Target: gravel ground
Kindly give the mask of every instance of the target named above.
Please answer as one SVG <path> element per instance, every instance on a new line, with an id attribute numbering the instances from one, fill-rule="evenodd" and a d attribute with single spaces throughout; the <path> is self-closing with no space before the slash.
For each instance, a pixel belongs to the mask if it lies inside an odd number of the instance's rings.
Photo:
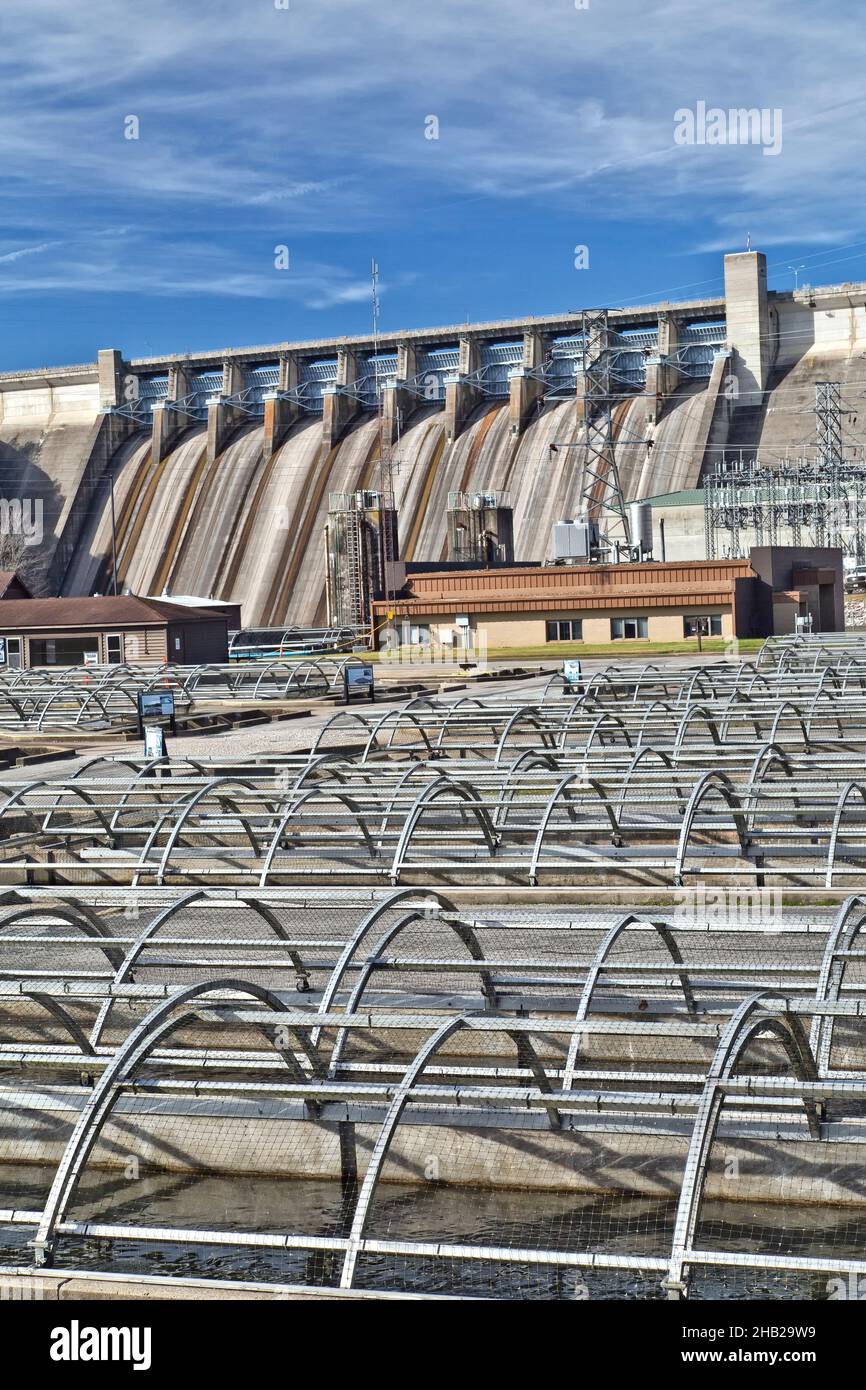
<path id="1" fill-rule="evenodd" d="M 227 758 L 240 759 L 273 752 L 303 751 L 310 747 L 319 728 L 341 708 L 325 702 L 309 702 L 310 713 L 307 717 L 211 734 L 204 734 L 168 740 L 169 754 L 180 757 Z M 18 782 L 69 776 L 98 754 L 108 757 L 141 756 L 142 747 L 139 741 L 110 743 L 106 741 L 92 751 L 84 749 L 80 757 L 60 759 L 28 768 L 11 768 L 0 774 L 0 786 Z M 439 697 L 455 701 L 467 694 L 483 696 L 497 692 L 524 691 L 528 703 L 536 698 L 547 679 L 547 675 L 532 674 L 522 678 L 489 684 L 470 681 L 462 688 Z M 717 655 L 697 656 L 668 656 L 663 664 L 674 666 L 712 664 L 720 659 Z M 381 683 L 375 709 L 378 714 L 405 704 L 405 694 L 389 700 Z M 588 660 L 583 663 L 583 672 L 590 673 L 611 664 L 606 660 Z M 430 675 L 429 667 L 405 672 L 406 680 Z M 369 712 L 372 707 L 368 704 L 358 704 L 358 712 Z M 449 684 L 460 682 L 450 675 L 445 678 Z M 503 670 L 508 663 L 490 663 Z M 643 660 L 635 659 L 635 666 L 644 664 Z"/>

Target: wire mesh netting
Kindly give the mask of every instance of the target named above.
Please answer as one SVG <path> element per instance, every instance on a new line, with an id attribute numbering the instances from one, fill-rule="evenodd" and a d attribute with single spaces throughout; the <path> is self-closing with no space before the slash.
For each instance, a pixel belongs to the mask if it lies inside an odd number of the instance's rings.
<path id="1" fill-rule="evenodd" d="M 402 743 L 378 713 L 327 730 L 303 753 L 221 762 L 96 760 L 71 775 L 6 788 L 0 910 L 0 1265 L 245 1280 L 277 1289 L 500 1299 L 669 1298 L 824 1298 L 866 1273 L 862 1150 L 866 1118 L 865 898 L 858 895 L 865 807 L 855 769 L 866 760 L 862 685 L 849 667 L 786 647 L 757 667 L 614 671 L 579 692 L 544 685 L 527 719 L 525 694 L 464 701 L 453 720 L 442 701 L 415 706 Z M 835 671 L 832 721 L 811 688 L 812 715 L 791 714 L 789 680 L 823 682 Z M 753 691 L 747 720 L 733 694 Z M 661 706 L 657 739 L 641 741 Z"/>

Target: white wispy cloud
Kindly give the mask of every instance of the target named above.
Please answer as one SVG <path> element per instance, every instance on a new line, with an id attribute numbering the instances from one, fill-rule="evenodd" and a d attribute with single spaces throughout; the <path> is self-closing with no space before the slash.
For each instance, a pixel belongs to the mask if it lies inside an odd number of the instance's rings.
<path id="1" fill-rule="evenodd" d="M 0 254 L 0 265 L 14 263 L 24 258 L 45 252 L 59 246 L 60 242 L 44 242 L 34 245 L 26 246 L 4 253 Z"/>
<path id="2" fill-rule="evenodd" d="M 429 6 L 384 0 L 293 0 L 289 10 L 217 0 L 200 7 L 153 0 L 142 11 L 108 0 L 72 7 L 64 0 L 30 0 L 3 13 L 1 147 L 5 209 L 0 216 L 6 251 L 0 293 L 50 288 L 136 287 L 146 293 L 196 292 L 267 297 L 277 293 L 320 308 L 354 302 L 366 293 L 353 269 L 308 255 L 310 268 L 277 291 L 257 247 L 354 231 L 421 227 L 426 209 L 446 210 L 458 222 L 462 205 L 474 200 L 528 200 L 538 218 L 565 209 L 580 217 L 710 223 L 697 249 L 724 249 L 750 230 L 755 244 L 829 245 L 866 227 L 866 187 L 861 180 L 866 32 L 857 6 L 820 9 L 808 0 L 728 0 L 722 9 L 664 0 L 648 12 L 644 0 L 601 0 L 580 11 L 567 0 L 437 0 Z M 783 111 L 783 152 L 770 160 L 756 147 L 675 147 L 674 112 L 700 100 L 710 105 L 767 107 Z M 102 249 L 103 225 L 124 225 L 125 257 Z M 69 208 L 89 230 L 67 249 Z M 124 139 L 126 116 L 139 117 L 140 139 Z M 439 140 L 425 140 L 425 119 L 439 118 Z M 191 236 L 204 242 L 197 259 L 184 240 Z M 233 237 L 247 238 L 240 266 Z"/>

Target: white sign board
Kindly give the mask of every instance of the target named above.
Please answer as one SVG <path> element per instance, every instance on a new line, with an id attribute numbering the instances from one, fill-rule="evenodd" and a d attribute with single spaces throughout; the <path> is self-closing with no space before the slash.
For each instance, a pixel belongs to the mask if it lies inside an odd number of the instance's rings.
<path id="1" fill-rule="evenodd" d="M 578 684 L 581 679 L 581 663 L 579 659 L 568 659 L 563 661 L 563 670 L 562 672 L 566 685 L 571 685 Z"/>
<path id="2" fill-rule="evenodd" d="M 166 756 L 166 748 L 164 732 L 161 726 L 144 725 L 145 759 L 161 758 Z"/>

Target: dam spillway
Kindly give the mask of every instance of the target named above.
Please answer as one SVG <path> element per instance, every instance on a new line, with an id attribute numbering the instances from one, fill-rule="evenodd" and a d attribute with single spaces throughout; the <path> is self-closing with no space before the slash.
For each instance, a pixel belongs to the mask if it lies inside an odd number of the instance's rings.
<path id="1" fill-rule="evenodd" d="M 168 358 L 127 359 L 120 350 L 102 350 L 94 364 L 0 375 L 0 457 L 6 497 L 37 498 L 43 505 L 45 536 L 28 572 L 35 593 L 104 593 L 110 584 L 113 504 L 119 585 L 136 593 L 194 594 L 240 603 L 247 625 L 317 625 L 325 621 L 326 585 L 323 533 L 330 495 L 379 486 L 383 439 L 390 450 L 402 559 L 435 563 L 446 558 L 446 500 L 452 491 L 508 492 L 514 504 L 514 560 L 545 560 L 552 523 L 579 512 L 585 480 L 579 317 L 566 316 L 411 331 L 381 338 L 284 344 Z M 801 446 L 815 381 L 855 381 L 866 342 L 866 286 L 836 286 L 778 294 L 767 291 L 765 258 L 752 252 L 726 257 L 724 297 L 609 311 L 616 366 L 613 440 L 626 501 L 695 488 L 724 450 L 767 451 L 779 457 Z"/>

